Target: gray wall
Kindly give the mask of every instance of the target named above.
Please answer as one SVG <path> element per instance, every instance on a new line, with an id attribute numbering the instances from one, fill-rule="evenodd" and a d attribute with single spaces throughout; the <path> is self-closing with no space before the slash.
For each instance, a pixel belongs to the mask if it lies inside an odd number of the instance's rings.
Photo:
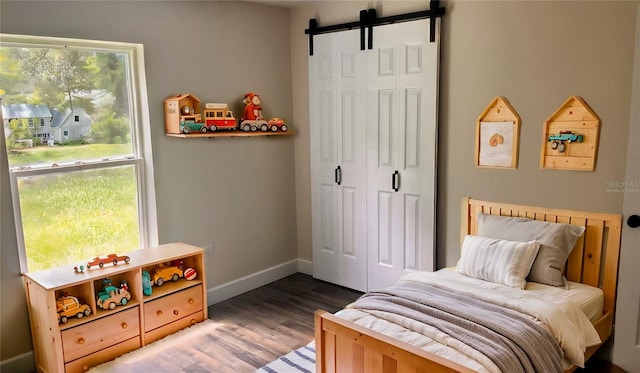
<path id="1" fill-rule="evenodd" d="M 359 10 L 375 6 L 381 16 L 425 9 L 426 1 L 344 1 L 306 2 L 289 10 L 237 2 L 32 2 L 3 0 L 0 4 L 0 31 L 5 32 L 138 42 L 145 46 L 161 243 L 178 240 L 198 244 L 214 243 L 214 259 L 208 264 L 210 288 L 294 258 L 311 260 L 311 230 L 307 66 L 307 39 L 303 32 L 312 16 L 322 25 L 355 20 Z M 449 1 L 443 23 L 441 67 L 437 249 L 437 266 L 454 265 L 458 257 L 460 202 L 464 196 L 517 203 L 618 213 L 622 212 L 622 194 L 606 192 L 607 182 L 624 180 L 629 117 L 636 1 L 561 2 Z M 236 105 L 244 92 L 252 90 L 262 93 L 267 116 L 286 117 L 298 134 L 285 138 L 180 140 L 163 137 L 162 103 L 166 96 L 181 92 L 193 93 L 204 101 L 225 101 Z M 603 120 L 597 164 L 594 172 L 540 170 L 538 165 L 543 121 L 570 95 L 582 96 Z M 475 120 L 489 102 L 497 95 L 506 96 L 522 117 L 518 170 L 475 169 L 474 161 Z M 2 177 L 2 302 L 0 359 L 4 360 L 31 350 L 23 298 L 13 298 L 19 285 L 15 238 L 6 238 L 11 215 L 6 208 L 5 171 Z M 265 58 L 246 57 L 248 50 Z M 264 24 L 270 27 L 247 27 Z"/>
<path id="2" fill-rule="evenodd" d="M 25 34 L 144 43 L 154 161 L 159 237 L 160 243 L 180 241 L 198 245 L 213 243 L 213 257 L 208 263 L 208 284 L 211 288 L 297 258 L 294 177 L 293 136 L 241 138 L 185 139 L 167 138 L 164 134 L 163 99 L 178 93 L 192 93 L 204 102 L 227 102 L 239 116 L 243 105 L 241 101 L 246 92 L 255 91 L 261 94 L 265 117 L 278 116 L 287 119 L 293 131 L 297 125 L 292 122 L 289 29 L 289 13 L 288 9 L 241 2 L 94 1 L 40 2 L 2 0 L 0 7 L 0 31 L 4 33 Z M 6 169 L 0 169 L 2 173 L 2 304 L 0 361 L 32 350 L 22 286 L 20 281 Z M 6 162 L 6 153 L 2 151 L 1 162 Z"/>

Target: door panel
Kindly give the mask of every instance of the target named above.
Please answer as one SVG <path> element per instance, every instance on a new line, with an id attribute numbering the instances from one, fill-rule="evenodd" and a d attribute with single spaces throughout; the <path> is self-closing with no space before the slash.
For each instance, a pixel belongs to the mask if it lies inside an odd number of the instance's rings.
<path id="1" fill-rule="evenodd" d="M 359 33 L 355 31 L 323 35 L 314 38 L 314 56 L 309 59 L 311 156 L 312 170 L 312 223 L 314 276 L 318 278 L 362 291 L 366 289 L 366 165 L 366 125 L 364 107 L 365 87 L 363 83 L 366 79 L 362 55 L 358 53 Z M 316 242 L 319 234 L 323 242 Z"/>
<path id="2" fill-rule="evenodd" d="M 309 58 L 312 208 L 313 261 L 315 277 L 362 291 L 394 284 L 405 269 L 434 270 L 434 236 L 437 96 L 438 56 L 439 43 L 428 43 L 429 21 L 423 20 L 374 27 L 374 50 L 359 51 L 359 30 L 319 35 L 314 37 L 314 56 Z M 394 182 L 394 172 L 398 172 L 398 180 Z"/>
<path id="3" fill-rule="evenodd" d="M 437 77 L 438 43 L 428 43 L 429 21 L 423 20 L 376 27 L 374 31 L 374 49 L 369 51 L 367 112 L 370 116 L 368 131 L 368 159 L 367 176 L 368 200 L 368 241 L 369 253 L 368 282 L 369 290 L 393 285 L 406 269 L 434 270 L 435 253 L 434 243 L 435 183 L 435 167 L 437 114 L 435 110 L 437 102 Z M 393 173 L 399 171 L 399 185 L 393 185 Z"/>

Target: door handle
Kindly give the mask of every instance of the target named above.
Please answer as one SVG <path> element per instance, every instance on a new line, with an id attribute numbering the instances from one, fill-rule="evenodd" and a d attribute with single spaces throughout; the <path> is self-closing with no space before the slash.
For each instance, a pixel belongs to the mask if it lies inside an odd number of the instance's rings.
<path id="1" fill-rule="evenodd" d="M 396 169 L 392 175 L 392 189 L 397 193 L 400 187 L 400 175 L 398 171 Z"/>
<path id="2" fill-rule="evenodd" d="M 631 215 L 627 220 L 627 225 L 631 228 L 635 228 L 640 227 L 640 216 L 636 215 Z"/>
<path id="3" fill-rule="evenodd" d="M 341 185 L 342 177 L 341 167 L 339 166 L 338 165 L 334 172 L 334 175 L 335 181 L 337 185 Z"/>

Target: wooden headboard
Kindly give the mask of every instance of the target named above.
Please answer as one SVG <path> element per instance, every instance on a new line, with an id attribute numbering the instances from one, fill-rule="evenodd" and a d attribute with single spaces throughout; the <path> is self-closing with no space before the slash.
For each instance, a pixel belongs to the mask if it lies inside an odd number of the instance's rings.
<path id="1" fill-rule="evenodd" d="M 570 281 L 579 282 L 601 288 L 604 293 L 604 311 L 613 313 L 615 307 L 622 219 L 621 215 L 538 207 L 481 201 L 465 197 L 462 208 L 461 238 L 468 234 L 476 235 L 477 229 L 477 214 L 482 213 L 496 215 L 528 218 L 543 221 L 572 224 L 586 227 L 585 233 L 577 242 L 567 261 L 565 275 Z"/>

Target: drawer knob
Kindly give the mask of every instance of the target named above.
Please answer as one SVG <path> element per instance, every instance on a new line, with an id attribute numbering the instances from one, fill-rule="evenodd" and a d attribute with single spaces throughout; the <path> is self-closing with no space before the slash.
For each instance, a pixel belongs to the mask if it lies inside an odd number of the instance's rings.
<path id="1" fill-rule="evenodd" d="M 191 319 L 190 322 L 191 325 L 195 325 L 196 324 L 196 320 L 195 319 Z"/>
<path id="2" fill-rule="evenodd" d="M 81 345 L 85 343 L 85 339 L 81 337 L 81 339 L 80 337 L 77 341 L 77 343 Z"/>
<path id="3" fill-rule="evenodd" d="M 195 303 L 194 299 L 192 298 L 191 297 L 188 301 L 189 304 L 192 305 Z"/>
<path id="4" fill-rule="evenodd" d="M 128 328 L 128 324 L 125 322 L 124 321 L 121 325 L 122 329 L 126 329 Z"/>
<path id="5" fill-rule="evenodd" d="M 157 316 L 160 317 L 162 316 L 163 312 L 160 310 L 157 311 Z"/>
<path id="6" fill-rule="evenodd" d="M 85 365 L 84 366 L 83 364 L 82 369 L 83 372 L 87 372 L 89 370 L 89 366 Z"/>
<path id="7" fill-rule="evenodd" d="M 179 311 L 178 310 L 174 310 L 173 313 L 173 314 L 177 316 L 179 313 Z"/>

